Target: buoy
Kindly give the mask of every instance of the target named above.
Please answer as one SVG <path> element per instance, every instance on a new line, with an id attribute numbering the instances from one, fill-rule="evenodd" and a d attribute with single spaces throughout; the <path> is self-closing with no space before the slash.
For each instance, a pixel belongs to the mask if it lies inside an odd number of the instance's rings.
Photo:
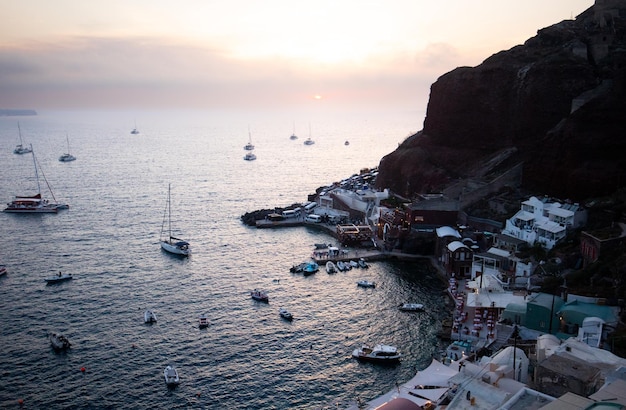
<path id="1" fill-rule="evenodd" d="M 196 395 L 198 397 L 200 397 L 201 393 L 199 392 L 197 392 Z"/>
<path id="2" fill-rule="evenodd" d="M 134 348 L 136 348 L 136 345 L 133 343 L 131 347 Z"/>
<path id="3" fill-rule="evenodd" d="M 85 367 L 81 367 L 80 371 L 84 373 L 86 370 L 86 368 Z"/>
<path id="4" fill-rule="evenodd" d="M 22 399 L 18 399 L 18 404 L 21 406 L 23 406 L 24 402 L 24 400 Z"/>

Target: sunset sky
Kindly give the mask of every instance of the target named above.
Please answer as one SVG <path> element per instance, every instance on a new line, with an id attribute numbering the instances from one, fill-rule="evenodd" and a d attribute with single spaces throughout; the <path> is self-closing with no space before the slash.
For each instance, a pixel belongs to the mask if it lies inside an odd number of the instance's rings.
<path id="1" fill-rule="evenodd" d="M 64 109 L 69 108 L 261 108 L 305 105 L 314 102 L 338 106 L 377 106 L 424 109 L 430 86 L 439 76 L 459 66 L 475 66 L 494 53 L 521 44 L 542 28 L 576 16 L 593 4 L 593 0 L 528 0 L 521 2 L 491 0 L 430 2 L 421 0 L 315 0 L 254 0 L 110 0 L 106 1 L 46 0 L 0 0 L 0 108 Z"/>

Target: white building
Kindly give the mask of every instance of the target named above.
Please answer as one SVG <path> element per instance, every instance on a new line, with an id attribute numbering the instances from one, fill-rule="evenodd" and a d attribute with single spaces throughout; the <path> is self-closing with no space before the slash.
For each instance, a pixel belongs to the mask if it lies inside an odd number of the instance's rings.
<path id="1" fill-rule="evenodd" d="M 509 236 L 522 240 L 532 246 L 536 243 L 542 244 L 547 249 L 551 249 L 566 236 L 568 230 L 582 227 L 586 224 L 587 212 L 579 204 L 562 204 L 558 202 L 551 202 L 547 197 L 540 199 L 532 197 L 521 203 L 521 209 L 511 218 L 506 221 L 506 225 L 502 233 Z"/>

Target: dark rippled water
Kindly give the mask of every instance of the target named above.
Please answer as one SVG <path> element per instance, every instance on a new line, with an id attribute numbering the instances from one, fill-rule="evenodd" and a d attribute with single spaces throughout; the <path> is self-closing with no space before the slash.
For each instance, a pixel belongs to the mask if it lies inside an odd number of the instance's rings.
<path id="1" fill-rule="evenodd" d="M 440 280 L 427 263 L 373 262 L 370 269 L 329 275 L 323 270 L 309 278 L 289 273 L 289 267 L 308 258 L 315 242 L 332 242 L 332 237 L 304 227 L 261 231 L 241 225 L 240 217 L 244 212 L 302 201 L 317 187 L 350 176 L 361 168 L 373 166 L 419 125 L 410 114 L 374 120 L 357 118 L 326 120 L 312 125 L 315 146 L 303 146 L 306 135 L 291 142 L 292 119 L 259 119 L 251 125 L 248 118 L 200 113 L 141 114 L 136 123 L 142 134 L 130 135 L 134 113 L 43 113 L 39 116 L 19 118 L 25 143 L 31 143 L 57 199 L 68 202 L 72 208 L 56 215 L 26 215 L 0 214 L 0 260 L 10 272 L 0 280 L 1 364 L 0 407 L 17 408 L 19 399 L 30 409 L 81 408 L 168 408 L 291 409 L 344 408 L 358 400 L 370 400 L 423 369 L 438 350 L 435 333 L 447 310 Z M 17 194 L 35 194 L 36 187 L 31 156 L 11 153 L 17 142 L 17 118 L 0 118 L 0 196 L 5 203 Z M 160 251 L 158 241 L 169 182 L 172 186 L 174 233 L 190 240 L 194 254 L 190 259 L 178 259 Z M 352 360 L 350 353 L 363 342 L 396 344 L 406 356 L 398 366 L 382 367 Z M 69 353 L 54 353 L 47 339 L 48 332 L 63 332 L 73 344 Z M 165 387 L 161 371 L 170 363 L 179 369 L 182 384 L 173 390 Z M 428 312 L 415 314 L 400 312 L 396 306 L 408 301 L 425 303 Z M 60 271 L 74 274 L 74 281 L 47 286 L 43 278 Z M 258 161 L 242 161 L 250 124 Z M 270 295 L 270 304 L 255 303 L 248 296 L 252 288 L 264 288 Z M 59 163 L 58 156 L 66 151 L 66 132 L 77 160 L 71 163 Z M 143 324 L 143 311 L 149 307 L 157 313 L 157 324 Z M 374 289 L 357 288 L 357 279 L 373 279 L 380 285 Z M 197 329 L 197 317 L 205 312 L 212 322 L 208 329 Z M 296 316 L 292 323 L 280 319 L 277 308 L 283 306 Z"/>

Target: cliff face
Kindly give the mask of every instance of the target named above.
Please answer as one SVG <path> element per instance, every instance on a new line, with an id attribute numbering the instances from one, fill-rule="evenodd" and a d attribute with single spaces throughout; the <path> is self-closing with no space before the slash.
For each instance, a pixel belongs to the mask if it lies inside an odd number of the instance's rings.
<path id="1" fill-rule="evenodd" d="M 440 77 L 432 86 L 423 130 L 408 139 L 380 161 L 377 185 L 404 195 L 440 191 L 455 180 L 470 178 L 484 178 L 523 161 L 523 187 L 538 193 L 564 198 L 579 199 L 609 193 L 626 184 L 626 0 L 606 2 L 599 2 L 572 21 L 565 21 L 541 30 L 524 44 L 492 56 L 476 67 L 460 67 Z M 497 167 L 486 170 L 484 165 L 496 156 L 501 157 Z"/>

